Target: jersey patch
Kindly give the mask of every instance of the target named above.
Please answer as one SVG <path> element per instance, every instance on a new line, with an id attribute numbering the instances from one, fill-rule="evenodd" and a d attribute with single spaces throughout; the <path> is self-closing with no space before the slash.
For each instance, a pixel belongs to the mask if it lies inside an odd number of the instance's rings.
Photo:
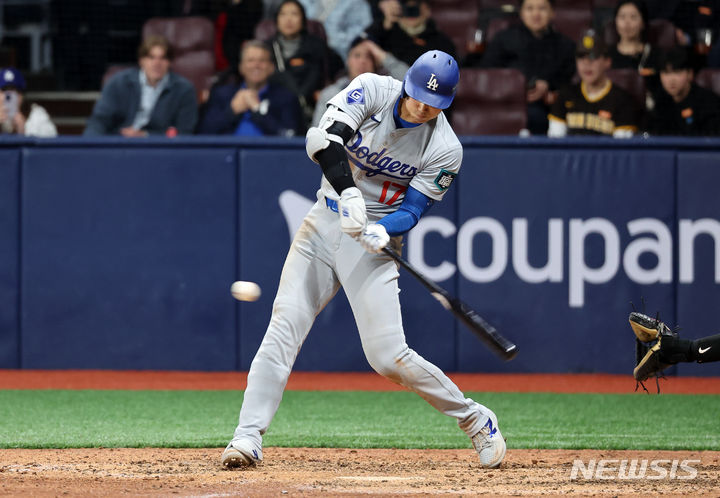
<path id="1" fill-rule="evenodd" d="M 351 90 L 347 93 L 346 100 L 348 104 L 364 104 L 364 96 L 362 87 L 357 89 Z"/>
<path id="2" fill-rule="evenodd" d="M 440 189 L 444 191 L 448 189 L 452 183 L 456 176 L 456 174 L 448 171 L 443 168 L 434 181 L 434 182 Z"/>

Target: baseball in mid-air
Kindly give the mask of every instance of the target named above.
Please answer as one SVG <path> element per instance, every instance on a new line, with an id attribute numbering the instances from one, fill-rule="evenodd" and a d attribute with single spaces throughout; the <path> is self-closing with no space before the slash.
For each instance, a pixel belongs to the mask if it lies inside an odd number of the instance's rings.
<path id="1" fill-rule="evenodd" d="M 234 298 L 240 301 L 255 301 L 261 296 L 261 289 L 257 283 L 249 281 L 235 281 L 231 287 L 231 293 Z"/>

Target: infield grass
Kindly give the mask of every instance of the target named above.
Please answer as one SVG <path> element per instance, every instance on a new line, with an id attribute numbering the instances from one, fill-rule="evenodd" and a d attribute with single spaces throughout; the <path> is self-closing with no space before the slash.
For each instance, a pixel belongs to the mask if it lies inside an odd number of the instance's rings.
<path id="1" fill-rule="evenodd" d="M 0 390 L 0 448 L 133 447 L 225 447 L 235 427 L 242 398 L 240 391 Z M 720 395 L 690 395 L 504 393 L 465 393 L 494 410 L 509 448 L 720 450 Z M 415 394 L 407 392 L 372 392 L 288 391 L 264 440 L 266 446 L 382 448 L 470 448 L 470 441 L 457 427 L 454 420 L 437 412 Z"/>

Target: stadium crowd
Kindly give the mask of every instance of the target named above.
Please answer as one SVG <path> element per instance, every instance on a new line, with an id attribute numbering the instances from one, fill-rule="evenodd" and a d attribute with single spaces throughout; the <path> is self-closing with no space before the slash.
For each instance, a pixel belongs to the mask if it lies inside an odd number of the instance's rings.
<path id="1" fill-rule="evenodd" d="M 465 0 L 273 0 L 177 1 L 145 22 L 135 65 L 105 67 L 93 77 L 101 93 L 87 121 L 83 134 L 140 137 L 151 135 L 206 134 L 300 136 L 321 115 L 327 100 L 361 72 L 374 71 L 401 79 L 409 64 L 428 49 L 439 49 L 456 56 L 464 75 L 500 67 L 520 72 L 526 84 L 519 94 L 507 97 L 521 100 L 527 112 L 518 133 L 560 137 L 570 135 L 603 135 L 621 138 L 638 134 L 698 136 L 720 136 L 720 0 Z M 52 137 L 58 133 L 46 109 L 26 99 L 26 77 L 16 67 L 0 68 L 0 132 Z M 207 50 L 179 60 L 178 53 L 194 35 Z M 65 70 L 72 65 L 67 43 L 55 46 L 57 64 Z M 447 114 L 454 126 L 453 111 L 483 113 L 482 105 L 473 109 L 459 98 Z M 486 87 L 469 88 L 470 92 L 494 94 L 504 83 L 487 78 Z M 211 27 L 195 33 L 193 23 L 182 28 L 168 27 L 181 19 Z M 455 127 L 459 135 L 478 134 L 471 128 Z"/>

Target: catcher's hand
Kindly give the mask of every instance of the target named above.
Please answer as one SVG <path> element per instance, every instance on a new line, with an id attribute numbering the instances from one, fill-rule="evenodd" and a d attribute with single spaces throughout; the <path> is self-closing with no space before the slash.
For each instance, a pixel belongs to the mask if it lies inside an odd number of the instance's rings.
<path id="1" fill-rule="evenodd" d="M 658 377 L 664 369 L 675 363 L 667 358 L 664 352 L 663 341 L 672 343 L 676 336 L 665 324 L 658 319 L 636 312 L 631 312 L 629 318 L 630 325 L 636 337 L 636 365 L 633 372 L 634 378 L 641 383 L 652 376 Z M 655 340 L 655 344 L 649 344 Z"/>

